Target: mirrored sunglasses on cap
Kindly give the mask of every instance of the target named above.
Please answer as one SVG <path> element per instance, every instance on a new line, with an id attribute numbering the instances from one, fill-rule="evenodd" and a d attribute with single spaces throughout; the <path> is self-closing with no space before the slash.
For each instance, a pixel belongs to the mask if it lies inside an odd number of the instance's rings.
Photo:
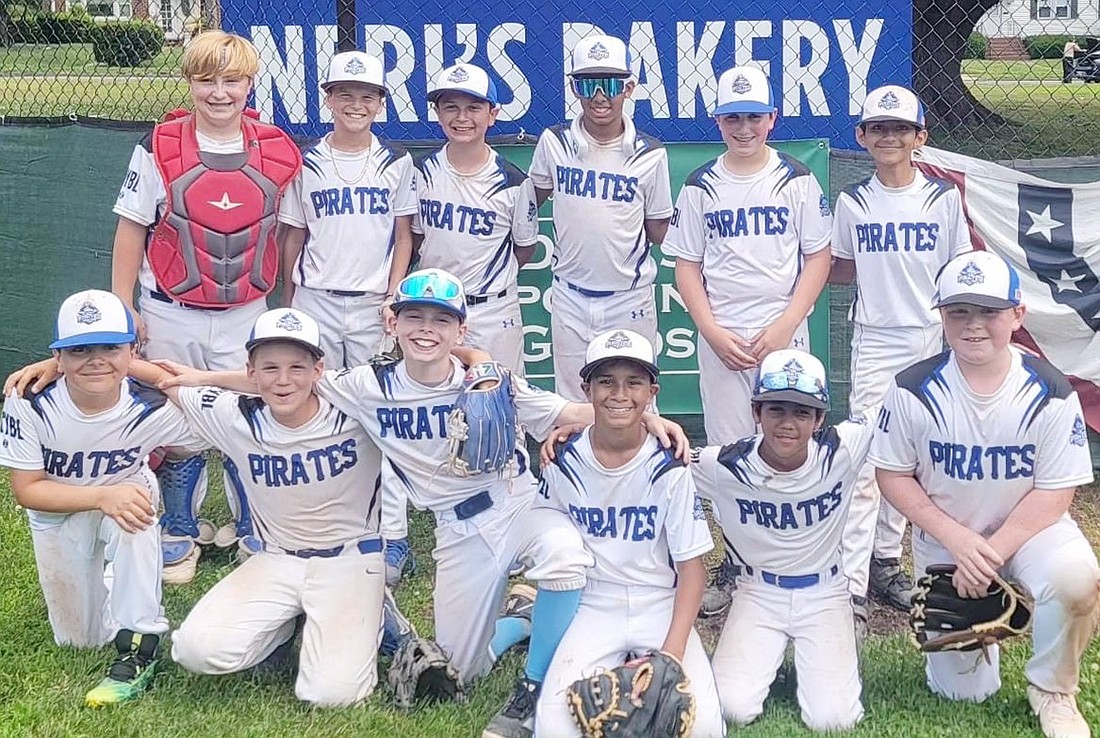
<path id="1" fill-rule="evenodd" d="M 758 396 L 766 395 L 770 392 L 793 390 L 805 394 L 827 406 L 829 402 L 829 393 L 818 378 L 804 372 L 794 373 L 783 371 L 763 373 L 757 379 L 754 394 Z"/>
<path id="2" fill-rule="evenodd" d="M 572 78 L 571 83 L 572 88 L 579 97 L 586 99 L 593 99 L 600 91 L 610 99 L 623 93 L 629 78 L 621 77 L 587 77 L 585 78 Z"/>
<path id="3" fill-rule="evenodd" d="M 409 275 L 401 281 L 397 288 L 393 305 L 395 309 L 404 304 L 436 304 L 442 307 L 447 307 L 461 315 L 465 315 L 466 309 L 464 294 L 460 283 L 446 274 L 437 270 L 430 270 Z"/>

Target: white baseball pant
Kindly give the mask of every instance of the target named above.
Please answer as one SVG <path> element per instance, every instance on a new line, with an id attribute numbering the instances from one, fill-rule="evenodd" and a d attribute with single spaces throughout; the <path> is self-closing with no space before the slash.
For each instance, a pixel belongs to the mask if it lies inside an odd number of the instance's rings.
<path id="1" fill-rule="evenodd" d="M 942 347 L 942 326 L 876 328 L 854 323 L 850 366 L 851 388 L 849 398 L 850 413 L 854 416 L 882 403 L 895 375 L 912 364 L 939 353 Z M 903 536 L 907 522 L 903 515 L 883 498 L 875 480 L 873 464 L 862 465 L 857 479 L 847 517 L 842 545 L 843 567 L 849 579 L 851 595 L 867 597 L 870 561 L 872 557 L 890 559 L 901 557 Z"/>
<path id="2" fill-rule="evenodd" d="M 350 368 L 364 365 L 379 352 L 384 334 L 384 328 L 380 312 L 385 296 L 370 294 L 360 295 L 339 295 L 327 290 L 319 290 L 298 286 L 295 290 L 291 305 L 315 319 L 319 326 L 325 365 L 328 369 Z"/>
<path id="3" fill-rule="evenodd" d="M 797 682 L 797 697 L 803 722 L 811 729 L 819 731 L 845 730 L 854 726 L 863 716 L 853 613 L 845 576 L 822 574 L 822 582 L 802 588 L 788 589 L 763 581 L 762 572 L 738 577 L 729 614 L 713 656 L 713 667 L 723 713 L 733 724 L 746 725 L 762 714 L 765 699 L 783 660 L 788 641 L 793 641 Z"/>
<path id="4" fill-rule="evenodd" d="M 543 685 L 536 712 L 535 735 L 563 738 L 582 735 L 568 710 L 565 691 L 572 682 L 619 665 L 634 657 L 662 646 L 672 619 L 675 589 L 643 585 L 626 586 L 590 579 L 584 590 L 578 611 L 556 651 Z M 685 675 L 689 678 L 696 702 L 696 719 L 690 735 L 694 738 L 720 738 L 726 735 L 711 665 L 697 633 L 693 630 L 689 637 L 683 661 Z"/>
<path id="5" fill-rule="evenodd" d="M 204 674 L 226 674 L 242 671 L 258 664 L 293 635 L 296 615 L 306 614 L 295 693 L 300 700 L 320 706 L 345 706 L 359 703 L 371 694 L 377 682 L 377 658 L 384 587 L 384 560 L 381 552 L 361 554 L 354 543 L 337 556 L 305 558 L 268 550 L 253 556 L 223 578 L 196 604 L 172 638 L 172 658 L 188 671 Z"/>
<path id="6" fill-rule="evenodd" d="M 1035 603 L 1032 638 L 1033 654 L 1024 669 L 1028 682 L 1045 691 L 1072 695 L 1078 692 L 1081 658 L 1090 641 L 1096 624 L 1100 597 L 1100 571 L 1095 553 L 1075 522 L 1067 515 L 1037 534 L 1017 550 L 1000 571 L 1001 576 L 1019 583 L 1031 593 Z M 999 646 L 987 647 L 989 663 L 982 651 L 926 654 L 926 677 L 930 691 L 948 699 L 981 702 L 1000 689 Z M 914 527 L 912 540 L 915 570 L 919 577 L 930 564 L 954 564 L 951 554 L 929 535 Z"/>
<path id="7" fill-rule="evenodd" d="M 490 296 L 487 301 L 467 306 L 467 334 L 464 340 L 464 345 L 478 348 L 489 353 L 492 358 L 520 376 L 525 375 L 524 358 L 524 336 L 520 305 L 517 290 L 513 286 L 504 297 Z"/>
<path id="8" fill-rule="evenodd" d="M 531 507 L 534 492 L 511 494 L 502 485 L 492 489 L 493 507 L 462 521 L 453 511 L 436 511 L 435 547 L 432 553 L 437 568 L 433 597 L 436 640 L 451 657 L 452 662 L 467 684 L 487 673 L 493 664 L 488 649 L 512 564 L 518 560 L 526 565 L 525 578 L 536 582 L 540 588 L 559 591 L 581 589 L 585 583 L 587 570 L 594 562 L 574 525 L 565 514 L 555 510 Z"/>
<path id="9" fill-rule="evenodd" d="M 699 385 L 708 445 L 725 445 L 754 434 L 757 425 L 753 419 L 751 401 L 758 372 L 756 368 L 735 371 L 728 369 L 703 337 L 699 335 L 697 339 L 697 352 L 699 371 Z M 789 347 L 809 351 L 809 336 L 808 325 L 805 319 L 794 332 Z M 751 328 L 726 328 L 733 333 L 747 340 L 758 333 L 763 327 Z"/>
<path id="10" fill-rule="evenodd" d="M 652 285 L 600 296 L 584 294 L 560 279 L 554 278 L 551 299 L 551 331 L 555 384 L 555 392 L 571 401 L 587 402 L 581 387 L 580 371 L 585 363 L 584 357 L 589 341 L 604 331 L 621 328 L 637 332 L 651 341 L 658 356 L 663 346 L 658 329 L 656 304 Z"/>

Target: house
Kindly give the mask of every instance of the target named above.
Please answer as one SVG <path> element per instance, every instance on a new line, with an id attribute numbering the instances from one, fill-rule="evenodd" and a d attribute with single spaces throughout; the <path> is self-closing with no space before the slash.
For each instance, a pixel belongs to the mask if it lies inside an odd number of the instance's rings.
<path id="1" fill-rule="evenodd" d="M 1028 58 L 1019 39 L 1033 36 L 1048 35 L 1100 36 L 1100 5 L 1094 0 L 1004 0 L 987 12 L 976 24 L 975 31 L 990 39 L 989 58 Z"/>
<path id="2" fill-rule="evenodd" d="M 50 0 L 51 11 L 60 12 L 75 6 L 83 6 L 92 17 L 108 20 L 150 19 L 159 25 L 165 32 L 166 39 L 170 42 L 184 42 L 198 23 L 204 12 L 203 2 L 199 0 Z M 212 8 L 206 9 L 207 14 L 217 12 L 216 1 Z"/>

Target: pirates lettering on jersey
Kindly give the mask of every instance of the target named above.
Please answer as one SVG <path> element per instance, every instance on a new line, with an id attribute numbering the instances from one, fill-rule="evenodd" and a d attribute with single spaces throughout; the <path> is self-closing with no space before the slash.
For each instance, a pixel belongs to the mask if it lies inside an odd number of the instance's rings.
<path id="1" fill-rule="evenodd" d="M 1035 444 L 987 446 L 959 444 L 946 441 L 929 440 L 929 455 L 934 469 L 951 478 L 965 481 L 996 480 L 1010 480 L 1023 477 L 1028 479 L 1034 475 Z"/>
<path id="2" fill-rule="evenodd" d="M 913 251 L 917 252 L 932 251 L 936 249 L 939 236 L 940 224 L 933 222 L 889 222 L 885 223 L 857 223 L 855 227 L 857 239 L 857 253 L 867 253 L 906 252 Z"/>
<path id="3" fill-rule="evenodd" d="M 63 451 L 55 450 L 42 445 L 41 449 L 45 473 L 49 476 L 68 479 L 81 478 L 94 478 L 106 475 L 118 474 L 135 465 L 143 459 L 142 448 L 138 446 L 126 449 L 119 449 L 80 451 L 70 454 Z"/>
<path id="4" fill-rule="evenodd" d="M 316 218 L 349 215 L 384 215 L 390 212 L 390 188 L 361 186 L 353 187 L 346 186 L 341 188 L 328 188 L 309 192 L 309 196 Z"/>
<path id="5" fill-rule="evenodd" d="M 745 498 L 735 498 L 740 515 L 740 524 L 745 525 L 754 524 L 761 527 L 779 530 L 795 529 L 812 526 L 825 520 L 837 510 L 842 501 L 842 482 L 837 482 L 832 489 L 819 495 L 793 503 L 785 502 L 778 504 L 772 502 Z"/>
<path id="6" fill-rule="evenodd" d="M 382 439 L 391 436 L 405 440 L 418 440 L 440 438 L 445 438 L 447 418 L 452 408 L 451 403 L 432 406 L 396 407 L 377 407 L 376 414 Z"/>
<path id="7" fill-rule="evenodd" d="M 584 534 L 596 538 L 621 538 L 622 540 L 641 541 L 653 540 L 656 536 L 656 523 L 660 508 L 655 505 L 646 506 L 600 507 L 578 506 L 570 503 L 569 513 L 581 527 Z"/>
<path id="8" fill-rule="evenodd" d="M 559 165 L 556 168 L 556 191 L 563 194 L 607 201 L 632 203 L 637 195 L 639 177 Z"/>
<path id="9" fill-rule="evenodd" d="M 725 209 L 705 212 L 704 217 L 709 239 L 728 238 L 744 236 L 779 235 L 785 234 L 790 221 L 790 209 L 785 206 L 754 206 L 749 208 Z"/>
<path id="10" fill-rule="evenodd" d="M 288 487 L 320 482 L 339 475 L 355 466 L 359 459 L 355 439 L 351 438 L 338 443 L 300 453 L 294 453 L 290 455 L 248 453 L 249 470 L 253 483 L 262 484 L 269 488 Z"/>
<path id="11" fill-rule="evenodd" d="M 423 226 L 442 230 L 455 231 L 476 236 L 489 236 L 493 234 L 497 213 L 480 208 L 430 199 L 420 199 L 420 215 Z"/>

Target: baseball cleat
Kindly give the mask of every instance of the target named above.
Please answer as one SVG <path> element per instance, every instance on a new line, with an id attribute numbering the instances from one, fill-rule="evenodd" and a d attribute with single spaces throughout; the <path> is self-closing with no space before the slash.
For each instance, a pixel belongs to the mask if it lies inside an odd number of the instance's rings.
<path id="1" fill-rule="evenodd" d="M 191 582 L 195 576 L 198 562 L 201 556 L 201 548 L 193 539 L 174 536 L 163 536 L 161 541 L 163 568 L 162 573 L 162 582 L 166 584 L 186 584 Z"/>
<path id="2" fill-rule="evenodd" d="M 229 548 L 237 544 L 241 537 L 237 533 L 237 527 L 235 523 L 228 523 L 217 529 L 213 537 L 212 543 L 216 546 L 223 549 Z"/>
<path id="3" fill-rule="evenodd" d="M 415 556 L 410 546 L 408 538 L 404 538 L 391 540 L 386 542 L 385 551 L 386 575 L 386 585 L 395 589 L 400 583 L 401 579 L 405 576 L 414 574 L 416 570 L 416 563 Z"/>
<path id="4" fill-rule="evenodd" d="M 857 651 L 861 650 L 868 634 L 869 610 L 869 604 L 866 598 L 852 595 L 851 602 L 853 612 L 854 628 Z"/>
<path id="5" fill-rule="evenodd" d="M 872 558 L 870 566 L 869 586 L 871 595 L 882 603 L 902 612 L 910 612 L 913 589 L 913 584 L 911 580 L 901 567 L 899 559 L 886 559 Z"/>
<path id="6" fill-rule="evenodd" d="M 736 578 L 739 572 L 739 567 L 734 566 L 728 559 L 723 559 L 719 565 L 713 572 L 713 579 L 711 584 L 705 591 L 700 605 L 699 616 L 704 618 L 716 616 L 723 613 L 729 608 L 732 599 L 729 593 L 736 588 Z"/>
<path id="7" fill-rule="evenodd" d="M 518 617 L 530 621 L 538 589 L 526 584 L 518 583 L 511 586 L 507 593 L 501 613 L 501 617 Z"/>
<path id="8" fill-rule="evenodd" d="M 512 695 L 502 709 L 491 720 L 482 734 L 482 738 L 530 738 L 533 734 L 536 704 L 542 685 L 524 676 L 519 679 Z"/>
<path id="9" fill-rule="evenodd" d="M 1091 738 L 1091 730 L 1080 712 L 1075 697 L 1069 694 L 1049 692 L 1029 684 L 1027 688 L 1028 701 L 1034 714 L 1039 717 L 1041 729 L 1046 738 Z"/>
<path id="10" fill-rule="evenodd" d="M 119 654 L 109 668 L 107 676 L 84 697 L 86 706 L 94 708 L 133 700 L 139 697 L 150 687 L 158 663 L 156 653 L 160 637 L 150 634 L 138 634 L 128 630 L 120 630 L 114 641 Z"/>

